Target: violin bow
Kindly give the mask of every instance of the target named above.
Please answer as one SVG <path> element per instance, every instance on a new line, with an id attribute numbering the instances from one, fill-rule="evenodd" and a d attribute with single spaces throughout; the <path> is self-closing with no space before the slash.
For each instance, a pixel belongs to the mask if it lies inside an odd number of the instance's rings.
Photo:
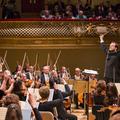
<path id="1" fill-rule="evenodd" d="M 3 60 L 2 58 L 3 64 L 5 64 L 6 69 L 9 70 L 10 70 L 8 64 L 6 60 L 7 54 L 8 53 L 6 49 L 4 56 Z"/>
<path id="2" fill-rule="evenodd" d="M 5 62 L 4 63 L 6 70 L 9 70 L 9 67 L 5 59 L 4 61 L 2 57 L 1 56 L 1 60 Z"/>
<path id="3" fill-rule="evenodd" d="M 6 49 L 3 60 L 3 64 L 4 64 L 7 56 L 7 51 Z"/>
<path id="4" fill-rule="evenodd" d="M 47 60 L 47 67 L 49 65 L 50 57 L 50 53 L 48 53 Z"/>
<path id="5" fill-rule="evenodd" d="M 57 57 L 55 62 L 54 65 L 55 67 L 57 63 L 61 54 L 61 50 L 60 50 Z"/>
<path id="6" fill-rule="evenodd" d="M 26 53 L 25 51 L 22 63 L 22 67 L 21 72 L 22 72 L 24 65 L 26 57 Z"/>
<path id="7" fill-rule="evenodd" d="M 38 61 L 38 57 L 39 57 L 37 52 L 36 57 L 34 66 L 35 68 L 35 72 L 36 70 L 36 69 Z"/>

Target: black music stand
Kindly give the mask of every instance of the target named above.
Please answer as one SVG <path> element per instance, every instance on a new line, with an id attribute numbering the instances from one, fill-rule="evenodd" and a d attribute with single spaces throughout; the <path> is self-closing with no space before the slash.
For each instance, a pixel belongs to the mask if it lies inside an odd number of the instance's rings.
<path id="1" fill-rule="evenodd" d="M 86 98 L 84 100 L 86 101 L 84 101 L 86 105 L 85 113 L 87 116 L 87 120 L 89 120 L 89 104 L 88 106 L 89 98 L 89 76 L 95 74 L 93 75 L 98 75 L 98 72 L 97 71 L 85 69 L 83 72 L 84 75 L 87 75 L 86 82 L 87 80 L 87 93 L 85 93 L 86 95 L 85 94 Z"/>

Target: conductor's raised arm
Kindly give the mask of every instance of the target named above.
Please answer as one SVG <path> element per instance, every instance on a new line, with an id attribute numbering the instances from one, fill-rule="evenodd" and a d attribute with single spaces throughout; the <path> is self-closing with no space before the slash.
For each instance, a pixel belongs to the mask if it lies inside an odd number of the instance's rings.
<path id="1" fill-rule="evenodd" d="M 100 40 L 100 45 L 103 50 L 105 53 L 106 55 L 108 50 L 106 46 L 103 38 L 104 38 L 104 35 L 101 35 L 99 36 Z"/>

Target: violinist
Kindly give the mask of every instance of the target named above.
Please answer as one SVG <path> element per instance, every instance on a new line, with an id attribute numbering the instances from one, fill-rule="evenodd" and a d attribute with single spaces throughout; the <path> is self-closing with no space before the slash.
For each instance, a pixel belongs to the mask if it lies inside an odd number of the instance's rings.
<path id="1" fill-rule="evenodd" d="M 63 79 L 67 80 L 70 79 L 70 74 L 67 70 L 65 66 L 63 66 L 62 65 L 61 70 L 59 74 L 59 76 L 62 80 Z"/>
<path id="2" fill-rule="evenodd" d="M 96 90 L 94 91 L 93 98 L 94 105 L 103 105 L 104 106 L 105 105 L 104 102 L 106 95 L 106 82 L 103 80 L 99 80 L 96 87 Z"/>
<path id="3" fill-rule="evenodd" d="M 22 71 L 22 67 L 19 63 L 19 65 L 17 65 L 15 72 L 13 72 L 14 79 L 19 79 L 21 77 Z"/>
<path id="4" fill-rule="evenodd" d="M 58 75 L 57 71 L 53 70 L 51 72 L 51 78 L 50 79 L 56 83 L 59 84 L 61 84 L 61 81 Z"/>
<path id="5" fill-rule="evenodd" d="M 106 92 L 105 105 L 108 106 L 118 105 L 119 103 L 119 98 L 118 91 L 115 84 L 110 82 L 110 83 L 107 84 L 106 88 Z"/>
<path id="6" fill-rule="evenodd" d="M 49 84 L 50 76 L 50 67 L 48 66 L 44 66 L 42 72 L 40 76 L 41 84 L 44 85 L 48 85 Z"/>
<path id="7" fill-rule="evenodd" d="M 29 72 L 29 67 L 30 67 L 29 63 L 26 63 L 25 66 L 24 70 L 25 72 Z"/>
<path id="8" fill-rule="evenodd" d="M 83 80 L 84 78 L 84 76 L 81 71 L 80 68 L 75 68 L 75 75 L 73 77 L 74 80 Z"/>
<path id="9" fill-rule="evenodd" d="M 28 71 L 27 69 L 26 75 L 27 79 L 32 80 L 34 80 L 34 67 L 33 66 L 29 66 Z"/>

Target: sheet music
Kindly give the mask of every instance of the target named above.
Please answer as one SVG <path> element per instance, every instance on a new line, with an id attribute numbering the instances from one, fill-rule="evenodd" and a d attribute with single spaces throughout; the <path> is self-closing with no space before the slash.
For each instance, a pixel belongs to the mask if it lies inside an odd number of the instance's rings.
<path id="1" fill-rule="evenodd" d="M 39 100 L 41 97 L 39 93 L 39 89 L 35 88 L 28 88 L 29 93 L 30 93 L 34 96 L 36 100 Z M 55 89 L 50 89 L 50 94 L 48 100 L 48 101 L 52 101 L 53 100 L 54 90 Z"/>
<path id="2" fill-rule="evenodd" d="M 59 90 L 63 92 L 66 92 L 65 87 L 63 84 L 57 84 L 58 91 Z M 71 91 L 73 89 L 73 85 L 68 85 Z"/>
<path id="3" fill-rule="evenodd" d="M 59 90 L 63 92 L 65 92 L 65 86 L 62 84 L 57 84 L 58 91 Z"/>
<path id="4" fill-rule="evenodd" d="M 0 120 L 5 120 L 7 112 L 7 108 L 3 107 L 0 107 Z"/>
<path id="5" fill-rule="evenodd" d="M 93 74 L 97 75 L 98 73 L 98 72 L 94 70 L 90 70 L 86 69 L 82 72 L 88 74 Z"/>

